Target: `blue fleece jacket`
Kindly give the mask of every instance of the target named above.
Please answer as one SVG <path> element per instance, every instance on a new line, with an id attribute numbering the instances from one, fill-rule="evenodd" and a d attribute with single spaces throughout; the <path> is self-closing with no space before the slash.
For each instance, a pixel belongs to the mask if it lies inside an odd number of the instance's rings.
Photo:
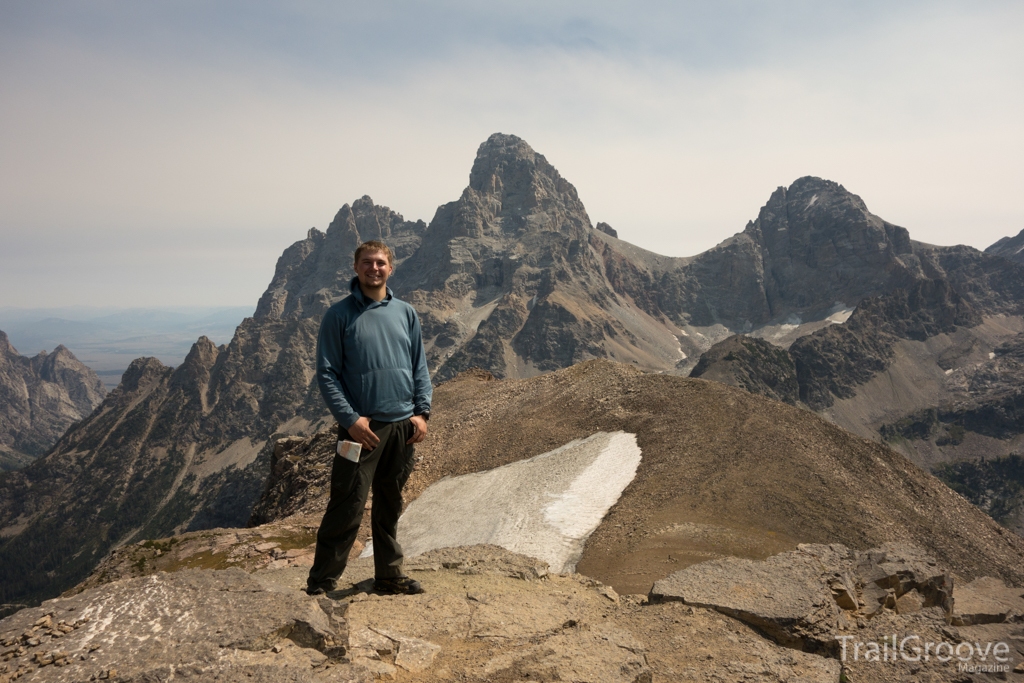
<path id="1" fill-rule="evenodd" d="M 319 333 L 317 352 L 317 381 L 328 407 L 343 428 L 350 428 L 361 415 L 384 422 L 396 422 L 430 410 L 432 389 L 423 346 L 418 316 L 412 306 L 393 297 L 392 289 L 387 288 L 385 297 L 380 303 L 364 296 L 355 277 L 350 284 L 351 294 L 328 309 L 323 318 Z"/>

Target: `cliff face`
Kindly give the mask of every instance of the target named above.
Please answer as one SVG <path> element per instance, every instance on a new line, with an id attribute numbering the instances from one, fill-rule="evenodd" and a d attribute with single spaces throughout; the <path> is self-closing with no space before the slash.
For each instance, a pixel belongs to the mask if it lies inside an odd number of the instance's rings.
<path id="1" fill-rule="evenodd" d="M 297 242 L 285 250 L 278 262 L 273 279 L 258 304 L 254 317 L 258 319 L 280 319 L 319 318 L 334 301 L 348 293 L 349 283 L 353 276 L 352 255 L 359 244 L 369 240 L 382 240 L 395 251 L 397 268 L 420 246 L 426 226 L 422 221 L 410 222 L 386 207 L 374 205 L 369 197 L 365 196 L 340 209 L 325 232 L 312 228 L 305 240 Z"/>
<path id="2" fill-rule="evenodd" d="M 41 353 L 33 357 L 22 357 L 10 343 L 6 334 L 0 330 L 0 470 L 13 469 L 23 466 L 45 453 L 71 424 L 88 416 L 102 401 L 105 391 L 97 375 L 80 361 L 64 346 L 58 346 L 51 354 Z"/>
<path id="3" fill-rule="evenodd" d="M 615 284 L 649 313 L 669 317 L 676 325 L 701 327 L 721 324 L 733 331 L 746 331 L 794 316 L 811 320 L 823 318 L 837 303 L 852 306 L 864 297 L 882 294 L 922 276 L 921 265 L 912 248 L 908 232 L 871 214 L 862 200 L 834 182 L 806 176 L 774 192 L 756 217 L 744 230 L 710 250 L 690 259 L 632 258 L 629 250 L 609 248 L 605 252 L 616 273 Z"/>
<path id="4" fill-rule="evenodd" d="M 596 233 L 574 187 L 543 157 L 514 135 L 493 135 L 480 147 L 467 186 L 459 200 L 440 207 L 425 234 L 422 246 L 396 274 L 396 289 L 420 310 L 430 363 L 439 381 L 476 365 L 500 377 L 527 376 L 567 366 L 588 358 L 614 355 L 646 365 L 671 366 L 676 345 L 671 328 L 643 314 L 617 292 L 605 274 Z M 631 326 L 628 316 L 641 318 Z"/>

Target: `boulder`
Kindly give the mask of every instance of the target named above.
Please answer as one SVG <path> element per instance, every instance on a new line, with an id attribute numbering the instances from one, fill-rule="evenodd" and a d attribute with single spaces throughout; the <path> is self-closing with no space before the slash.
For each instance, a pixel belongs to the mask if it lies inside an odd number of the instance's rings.
<path id="1" fill-rule="evenodd" d="M 1014 621 L 1024 621 L 1024 589 L 1008 587 L 1002 580 L 991 577 L 982 577 L 962 586 L 958 586 L 954 594 L 955 606 L 952 622 L 954 626 L 963 626 Z"/>
<path id="2" fill-rule="evenodd" d="M 0 640 L 4 645 L 7 677 L 33 673 L 32 681 L 81 681 L 93 679 L 163 680 L 172 675 L 190 675 L 202 680 L 235 681 L 274 680 L 314 681 L 325 667 L 342 668 L 350 680 L 371 680 L 365 671 L 344 662 L 347 639 L 344 605 L 322 598 L 318 601 L 299 591 L 269 590 L 240 568 L 221 571 L 190 570 L 113 582 L 74 596 L 47 601 L 40 607 L 23 610 L 0 622 Z"/>
<path id="3" fill-rule="evenodd" d="M 886 614 L 911 614 L 935 606 L 947 620 L 953 606 L 953 579 L 937 562 L 915 546 L 890 542 L 878 548 L 860 552 L 852 551 L 840 544 L 801 544 L 797 550 L 779 554 L 760 562 L 731 557 L 693 565 L 655 583 L 649 597 L 652 602 L 677 600 L 691 605 L 710 608 L 750 624 L 782 645 L 800 650 L 835 654 L 837 635 L 846 625 Z"/>
<path id="4" fill-rule="evenodd" d="M 690 605 L 713 609 L 754 626 L 782 645 L 800 650 L 815 650 L 831 647 L 835 625 L 840 610 L 822 576 L 819 564 L 812 555 L 799 550 L 774 556 L 762 562 L 729 557 L 693 565 L 655 583 L 649 597 L 652 602 L 678 600 Z"/>

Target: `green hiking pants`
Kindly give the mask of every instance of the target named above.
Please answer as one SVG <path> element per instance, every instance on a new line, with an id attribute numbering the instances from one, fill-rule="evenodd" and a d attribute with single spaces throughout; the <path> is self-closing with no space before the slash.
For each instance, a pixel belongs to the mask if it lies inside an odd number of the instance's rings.
<path id="1" fill-rule="evenodd" d="M 362 450 L 359 463 L 355 463 L 336 454 L 333 461 L 329 502 L 318 532 L 314 562 L 307 580 L 307 585 L 333 591 L 346 566 L 349 553 L 356 539 L 369 491 L 373 491 L 371 522 L 375 572 L 375 578 L 394 578 L 402 575 L 403 552 L 396 538 L 398 520 L 402 510 L 402 490 L 412 471 L 414 463 L 414 446 L 405 442 L 415 433 L 411 420 L 407 420 L 391 423 L 370 420 L 370 427 L 381 441 L 372 451 Z M 339 428 L 340 439 L 348 436 L 346 430 Z"/>

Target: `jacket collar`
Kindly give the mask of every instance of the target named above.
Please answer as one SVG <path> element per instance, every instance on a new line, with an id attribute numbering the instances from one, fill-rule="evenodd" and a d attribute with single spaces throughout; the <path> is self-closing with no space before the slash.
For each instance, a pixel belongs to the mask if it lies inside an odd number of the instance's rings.
<path id="1" fill-rule="evenodd" d="M 353 277 L 350 283 L 350 291 L 360 305 L 364 308 L 373 304 L 385 304 L 393 298 L 393 292 L 391 288 L 386 286 L 386 296 L 382 301 L 378 302 L 366 297 L 359 286 L 358 277 Z"/>

